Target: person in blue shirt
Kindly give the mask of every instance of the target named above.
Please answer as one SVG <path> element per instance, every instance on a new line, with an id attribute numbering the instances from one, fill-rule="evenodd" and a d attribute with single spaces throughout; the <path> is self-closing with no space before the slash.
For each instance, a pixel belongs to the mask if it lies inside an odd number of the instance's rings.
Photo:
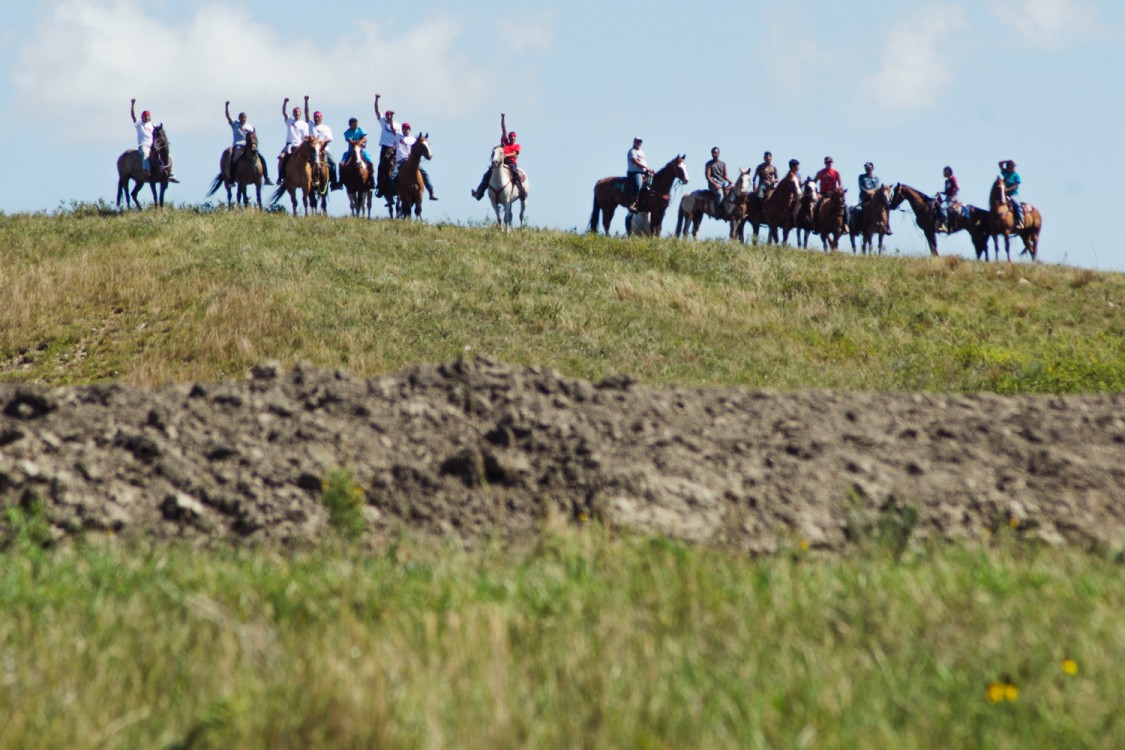
<path id="1" fill-rule="evenodd" d="M 859 204 L 856 208 L 855 223 L 857 227 L 862 226 L 862 216 L 867 203 L 874 195 L 876 191 L 882 189 L 883 183 L 874 173 L 873 163 L 869 161 L 864 164 L 864 173 L 858 177 L 859 193 Z M 885 229 L 887 235 L 893 234 L 889 226 Z"/>
<path id="2" fill-rule="evenodd" d="M 347 163 L 351 157 L 352 152 L 351 145 L 360 143 L 367 135 L 360 125 L 356 117 L 349 118 L 349 127 L 344 131 L 343 135 L 346 141 L 349 145 L 344 154 L 340 162 L 341 165 Z M 374 184 L 375 167 L 365 147 L 361 151 L 362 157 L 367 166 L 369 175 L 369 184 L 372 188 Z"/>
<path id="3" fill-rule="evenodd" d="M 1016 222 L 1015 229 L 1023 229 L 1023 210 L 1018 194 L 1021 181 L 1020 175 L 1015 171 L 1016 163 L 1011 159 L 999 162 L 1006 197 L 1012 200 Z"/>

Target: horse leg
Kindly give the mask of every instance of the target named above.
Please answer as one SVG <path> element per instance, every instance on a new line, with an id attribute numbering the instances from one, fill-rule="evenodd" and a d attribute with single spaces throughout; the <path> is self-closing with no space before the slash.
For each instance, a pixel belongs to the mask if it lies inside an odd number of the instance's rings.
<path id="1" fill-rule="evenodd" d="M 1010 250 L 1010 235 L 1006 234 L 1004 235 L 1005 241 L 1005 249 L 1007 261 L 1009 263 L 1011 263 Z"/>
<path id="2" fill-rule="evenodd" d="M 128 178 L 119 178 L 116 201 L 117 208 L 120 208 L 123 195 L 126 196 L 127 207 L 128 209 Z"/>
<path id="3" fill-rule="evenodd" d="M 519 216 L 520 220 L 520 226 L 523 227 L 525 223 L 526 200 L 520 198 L 520 212 Z"/>
<path id="4" fill-rule="evenodd" d="M 616 204 L 610 204 L 610 205 L 602 209 L 602 223 L 605 234 L 609 235 L 609 228 L 616 209 Z"/>

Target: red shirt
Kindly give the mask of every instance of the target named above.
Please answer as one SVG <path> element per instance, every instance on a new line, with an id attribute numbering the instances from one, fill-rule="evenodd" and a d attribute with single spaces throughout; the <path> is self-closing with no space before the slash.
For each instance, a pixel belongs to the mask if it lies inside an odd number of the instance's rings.
<path id="1" fill-rule="evenodd" d="M 824 194 L 841 191 L 842 187 L 841 177 L 838 171 L 831 167 L 825 167 L 816 174 L 815 178 L 819 184 L 820 194 Z"/>
<path id="2" fill-rule="evenodd" d="M 504 136 L 501 141 L 501 144 L 503 148 L 503 154 L 505 161 L 509 161 L 514 165 L 517 161 L 520 152 L 520 148 L 519 144 L 509 140 L 507 136 Z"/>
<path id="3" fill-rule="evenodd" d="M 951 201 L 956 197 L 959 191 L 959 186 L 955 176 L 951 176 L 945 180 L 944 191 L 946 199 Z"/>

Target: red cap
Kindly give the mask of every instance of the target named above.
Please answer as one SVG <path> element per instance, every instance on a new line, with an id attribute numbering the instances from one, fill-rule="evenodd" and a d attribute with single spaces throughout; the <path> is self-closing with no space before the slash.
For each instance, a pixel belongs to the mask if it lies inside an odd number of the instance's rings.
<path id="1" fill-rule="evenodd" d="M 315 111 L 314 113 L 314 117 L 322 117 L 322 113 L 319 111 Z"/>
<path id="2" fill-rule="evenodd" d="M 151 118 L 151 114 L 150 111 L 146 110 L 145 109 L 142 113 L 142 118 L 147 116 Z"/>
<path id="3" fill-rule="evenodd" d="M 400 127 L 404 130 L 409 129 L 411 128 L 410 124 L 407 122 L 403 122 Z"/>

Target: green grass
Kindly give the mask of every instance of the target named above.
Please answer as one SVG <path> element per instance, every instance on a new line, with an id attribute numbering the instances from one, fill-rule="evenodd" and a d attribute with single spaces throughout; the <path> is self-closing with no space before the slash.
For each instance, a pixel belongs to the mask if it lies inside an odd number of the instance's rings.
<path id="1" fill-rule="evenodd" d="M 593 527 L 547 532 L 520 549 L 437 549 L 406 538 L 372 554 L 349 543 L 363 518 L 346 468 L 323 487 L 338 539 L 314 550 L 207 548 L 88 540 L 57 546 L 37 504 L 6 508 L 0 523 L 0 748 L 801 748 L 1117 748 L 1125 746 L 1122 556 L 1042 546 L 1002 532 L 985 548 L 917 547 L 909 504 L 877 523 L 858 519 L 852 553 L 832 557 L 792 550 L 761 560 L 654 539 L 621 538 Z M 1125 276 L 1047 265 L 974 264 L 953 258 L 856 258 L 779 248 L 593 237 L 535 230 L 503 235 L 490 229 L 182 210 L 102 217 L 93 206 L 55 215 L 0 216 L 0 379 L 65 385 L 111 379 L 141 384 L 237 377 L 259 360 L 304 361 L 369 375 L 470 353 L 591 378 L 622 372 L 653 384 L 1025 393 L 1113 392 L 1125 386 Z M 992 684 L 1013 685 L 1015 701 L 990 702 Z M 1078 674 L 1063 672 L 1063 659 L 1076 660 Z"/>
<path id="2" fill-rule="evenodd" d="M 1038 264 L 983 264 L 951 258 L 860 258 L 774 247 L 599 237 L 533 230 L 503 235 L 490 228 L 172 210 L 106 217 L 85 210 L 54 216 L 0 216 L 0 295 L 13 303 L 0 310 L 0 378 L 62 384 L 112 379 L 141 384 L 240 377 L 248 366 L 266 359 L 339 367 L 361 374 L 383 373 L 417 362 L 448 361 L 469 351 L 514 363 L 553 367 L 568 375 L 593 379 L 624 372 L 650 384 L 736 384 L 750 387 L 1061 393 L 1121 390 L 1125 383 L 1125 275 Z"/>
<path id="3" fill-rule="evenodd" d="M 90 545 L 4 558 L 0 579 L 0 745 L 9 748 L 151 747 L 242 748 L 688 748 L 829 747 L 1119 748 L 1125 741 L 1122 610 L 1121 564 L 1079 552 L 1020 547 L 1003 539 L 991 550 L 923 549 L 900 561 L 877 547 L 849 557 L 822 558 L 798 552 L 760 561 L 656 540 L 624 540 L 586 529 L 555 536 L 524 552 L 435 550 L 402 543 L 374 557 L 339 548 L 293 553 L 134 545 Z M 993 704 L 986 695 L 991 682 L 1011 683 L 1019 690 L 1016 701 Z M 1066 658 L 1076 660 L 1078 675 L 1063 672 Z"/>

